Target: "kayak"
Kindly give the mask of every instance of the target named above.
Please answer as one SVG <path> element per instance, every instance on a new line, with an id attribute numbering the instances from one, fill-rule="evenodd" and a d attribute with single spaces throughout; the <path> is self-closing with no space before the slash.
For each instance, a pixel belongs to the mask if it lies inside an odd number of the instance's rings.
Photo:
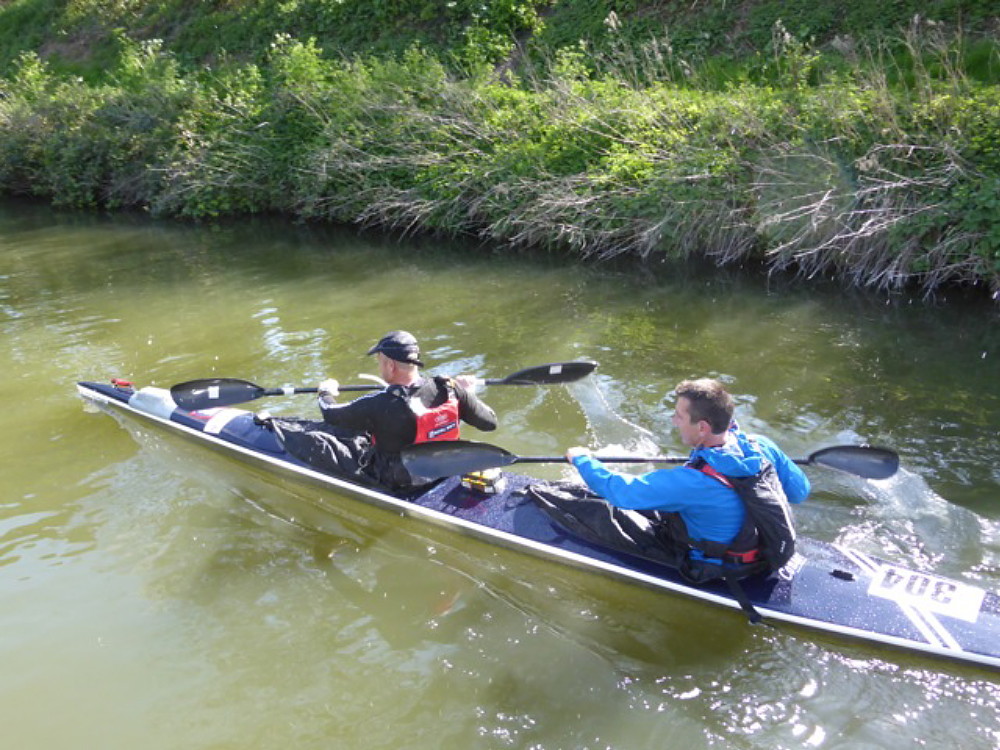
<path id="1" fill-rule="evenodd" d="M 546 483 L 542 480 L 504 471 L 501 484 L 488 487 L 454 477 L 445 478 L 427 489 L 398 494 L 319 471 L 287 452 L 278 436 L 250 411 L 228 406 L 189 410 L 179 407 L 168 390 L 152 387 L 135 388 L 122 380 L 109 383 L 81 382 L 76 385 L 81 396 L 107 412 L 150 422 L 251 464 L 321 486 L 337 496 L 361 501 L 510 548 L 651 588 L 735 609 L 742 607 L 724 581 L 692 586 L 673 568 L 581 539 L 553 520 L 532 498 L 528 488 Z M 1000 595 L 964 582 L 908 568 L 841 546 L 799 536 L 794 557 L 779 572 L 745 578 L 740 583 L 752 607 L 769 623 L 784 622 L 851 638 L 975 664 L 1000 668 Z"/>

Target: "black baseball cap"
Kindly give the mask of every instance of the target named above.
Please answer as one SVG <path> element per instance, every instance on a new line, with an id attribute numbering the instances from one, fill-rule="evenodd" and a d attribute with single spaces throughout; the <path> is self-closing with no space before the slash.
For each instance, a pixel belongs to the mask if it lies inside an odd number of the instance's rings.
<path id="1" fill-rule="evenodd" d="M 413 335 L 406 331 L 392 331 L 381 338 L 366 354 L 370 355 L 380 352 L 390 359 L 400 362 L 419 366 L 423 366 L 423 362 L 419 359 L 420 353 L 417 341 Z"/>

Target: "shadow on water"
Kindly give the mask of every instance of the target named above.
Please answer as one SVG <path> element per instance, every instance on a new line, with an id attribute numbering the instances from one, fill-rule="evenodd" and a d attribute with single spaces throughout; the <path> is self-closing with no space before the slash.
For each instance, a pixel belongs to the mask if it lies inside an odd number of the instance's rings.
<path id="1" fill-rule="evenodd" d="M 827 444 L 868 441 L 897 448 L 904 471 L 890 482 L 870 483 L 816 469 L 814 497 L 796 510 L 801 532 L 996 588 L 1000 577 L 997 311 L 989 304 L 953 299 L 932 303 L 870 295 L 749 272 L 677 267 L 570 266 L 559 256 L 509 256 L 454 241 L 399 242 L 338 229 L 286 225 L 265 220 L 196 227 L 4 204 L 0 206 L 0 395 L 4 400 L 5 497 L 0 508 L 0 562 L 5 572 L 8 676 L 1 682 L 15 743 L 133 747 L 153 737 L 155 747 L 433 747 L 896 746 L 914 743 L 997 747 L 997 680 L 990 675 L 790 629 L 750 629 L 740 614 L 593 577 L 255 473 L 143 432 L 137 449 L 129 433 L 81 411 L 71 383 L 119 375 L 158 385 L 214 375 L 246 378 L 265 385 L 313 384 L 328 374 L 344 381 L 372 368 L 364 352 L 383 331 L 406 326 L 422 340 L 431 371 L 502 376 L 522 366 L 581 357 L 601 362 L 596 376 L 571 388 L 493 389 L 484 394 L 501 416 L 501 430 L 484 438 L 521 455 L 556 454 L 573 444 L 682 452 L 670 425 L 670 391 L 680 379 L 707 374 L 723 378 L 738 398 L 740 422 L 775 438 L 790 454 L 805 455 Z M 312 400 L 283 396 L 259 404 L 276 414 L 309 415 Z M 70 719 L 62 730 L 47 720 L 54 707 Z M 560 476 L 565 466 L 532 468 L 540 476 Z M 100 741 L 111 725 L 120 741 Z"/>

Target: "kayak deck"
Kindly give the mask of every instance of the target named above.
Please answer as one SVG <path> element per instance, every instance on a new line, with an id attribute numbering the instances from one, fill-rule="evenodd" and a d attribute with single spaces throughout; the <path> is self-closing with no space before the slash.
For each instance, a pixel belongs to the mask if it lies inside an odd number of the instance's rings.
<path id="1" fill-rule="evenodd" d="M 115 411 L 151 420 L 246 461 L 260 463 L 346 495 L 510 547 L 651 587 L 670 591 L 737 609 L 741 607 L 722 581 L 694 587 L 670 567 L 593 544 L 575 536 L 552 520 L 530 497 L 525 488 L 542 480 L 506 473 L 506 487 L 495 495 L 464 487 L 457 477 L 447 478 L 428 490 L 402 497 L 316 471 L 286 452 L 273 432 L 257 422 L 251 412 L 227 407 L 192 412 L 176 407 L 167 391 L 148 387 L 135 392 L 129 387 L 82 381 L 77 388 L 84 398 Z M 833 633 L 993 667 L 1000 667 L 1000 598 L 995 593 L 961 582 L 914 570 L 832 544 L 800 537 L 795 556 L 783 569 L 769 576 L 754 576 L 741 582 L 750 602 L 768 620 L 789 622 Z"/>

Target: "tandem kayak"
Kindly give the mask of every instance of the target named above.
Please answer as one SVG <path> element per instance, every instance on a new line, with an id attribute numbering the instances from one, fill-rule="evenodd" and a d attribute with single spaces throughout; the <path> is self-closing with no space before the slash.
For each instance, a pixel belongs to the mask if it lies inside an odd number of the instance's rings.
<path id="1" fill-rule="evenodd" d="M 319 471 L 287 452 L 276 434 L 249 411 L 228 406 L 191 411 L 178 406 L 168 390 L 152 387 L 136 388 L 115 380 L 111 384 L 79 382 L 79 395 L 106 411 L 153 423 L 241 460 L 321 486 L 338 497 L 351 498 L 455 530 L 503 546 L 652 588 L 739 610 L 741 605 L 722 581 L 694 587 L 668 566 L 608 549 L 579 538 L 552 520 L 532 499 L 528 489 L 545 481 L 507 472 L 501 489 L 490 493 L 452 476 L 423 491 L 400 495 Z M 981 665 L 1000 667 L 1000 595 L 960 581 L 917 571 L 835 544 L 799 537 L 796 554 L 780 572 L 743 579 L 742 586 L 754 608 L 770 623 L 785 622 L 843 636 Z"/>

